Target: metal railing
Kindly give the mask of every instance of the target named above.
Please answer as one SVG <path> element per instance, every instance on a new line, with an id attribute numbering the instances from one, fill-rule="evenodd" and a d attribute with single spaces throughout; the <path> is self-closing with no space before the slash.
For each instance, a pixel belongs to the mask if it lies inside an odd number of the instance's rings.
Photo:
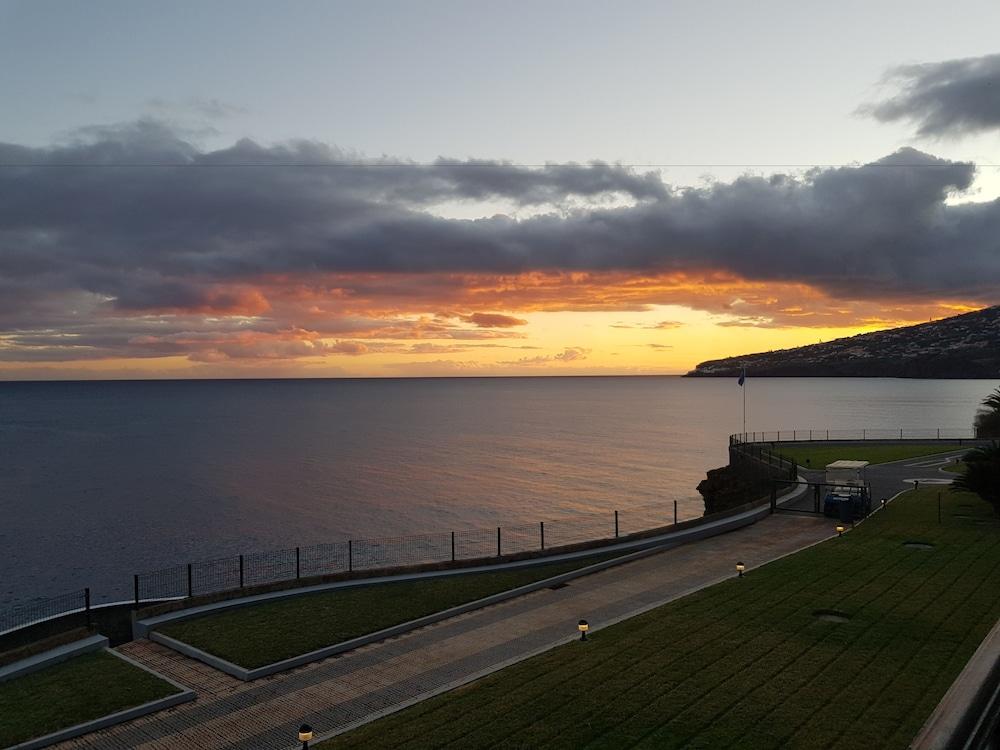
<path id="1" fill-rule="evenodd" d="M 730 464 L 737 461 L 750 462 L 760 472 L 771 478 L 779 478 L 796 479 L 798 468 L 795 461 L 771 450 L 769 445 L 765 443 L 744 441 L 740 435 L 730 436 Z"/>
<path id="2" fill-rule="evenodd" d="M 581 543 L 609 540 L 674 524 L 679 521 L 677 501 L 618 511 L 584 514 L 565 519 L 528 524 L 400 536 L 356 539 L 204 560 L 133 575 L 133 603 L 191 597 L 332 574 L 440 563 L 496 559 L 519 553 L 536 552 Z"/>
<path id="3" fill-rule="evenodd" d="M 46 598 L 40 598 L 0 610 L 0 635 L 72 613 L 85 613 L 89 625 L 91 609 L 90 588 L 80 590 Z"/>
<path id="4" fill-rule="evenodd" d="M 906 440 L 974 440 L 979 439 L 976 429 L 960 428 L 903 428 L 893 429 L 877 428 L 873 429 L 865 428 L 854 430 L 802 429 L 752 432 L 730 435 L 730 445 L 737 443 L 749 443 L 835 441 Z"/>

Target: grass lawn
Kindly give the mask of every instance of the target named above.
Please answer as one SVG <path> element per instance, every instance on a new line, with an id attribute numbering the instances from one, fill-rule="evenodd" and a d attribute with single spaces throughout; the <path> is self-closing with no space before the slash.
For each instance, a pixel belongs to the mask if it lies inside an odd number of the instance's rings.
<path id="1" fill-rule="evenodd" d="M 942 467 L 943 470 L 947 472 L 959 474 L 965 473 L 966 467 L 966 462 L 953 462 L 949 463 Z"/>
<path id="2" fill-rule="evenodd" d="M 799 466 L 817 469 L 822 469 L 828 464 L 840 459 L 863 460 L 874 464 L 953 451 L 961 446 L 944 446 L 938 444 L 888 445 L 859 443 L 854 445 L 781 446 L 775 449 L 784 457 L 794 460 Z"/>
<path id="3" fill-rule="evenodd" d="M 0 683 L 0 748 L 12 745 L 176 693 L 176 687 L 110 654 L 101 651 L 83 655 L 28 675 Z"/>
<path id="4" fill-rule="evenodd" d="M 937 488 L 908 492 L 856 530 L 621 623 L 595 632 L 588 643 L 573 642 L 322 744 L 324 750 L 373 747 L 416 748 L 755 748 L 905 748 L 1000 615 L 1000 528 L 989 506 L 974 496 L 944 492 L 944 524 L 937 524 Z M 816 618 L 815 610 L 838 609 L 851 617 L 841 624 Z M 905 541 L 931 542 L 933 551 L 903 547 Z"/>
<path id="5" fill-rule="evenodd" d="M 159 628 L 160 632 L 246 668 L 255 668 L 335 644 L 494 594 L 617 556 L 622 553 L 605 553 L 575 560 L 515 570 L 470 574 L 444 578 L 375 585 L 303 596 L 207 616 Z"/>

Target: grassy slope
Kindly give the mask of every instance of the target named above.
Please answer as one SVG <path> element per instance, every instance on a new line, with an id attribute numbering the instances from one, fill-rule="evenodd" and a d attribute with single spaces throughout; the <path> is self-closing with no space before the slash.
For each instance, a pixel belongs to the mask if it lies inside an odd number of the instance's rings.
<path id="1" fill-rule="evenodd" d="M 842 459 L 865 460 L 873 464 L 929 455 L 956 450 L 959 446 L 944 446 L 938 444 L 890 445 L 872 444 L 858 444 L 847 446 L 826 445 L 808 446 L 781 446 L 777 451 L 785 457 L 793 460 L 802 467 L 807 466 L 806 459 L 810 461 L 809 468 L 821 469 L 831 462 Z"/>
<path id="2" fill-rule="evenodd" d="M 97 652 L 77 657 L 68 661 L 10 681 L 0 683 L 0 747 L 5 747 L 173 694 L 178 691 L 175 687 L 120 659 L 104 652 Z"/>
<path id="3" fill-rule="evenodd" d="M 553 576 L 615 556 L 604 554 L 561 563 L 555 563 L 519 570 L 472 574 L 439 579 L 376 585 L 327 593 L 314 594 L 208 616 L 160 628 L 161 632 L 247 668 L 257 667 L 348 640 L 493 594 Z"/>
<path id="4" fill-rule="evenodd" d="M 572 643 L 321 745 L 326 750 L 378 746 L 408 748 L 456 747 L 549 748 L 905 748 L 1000 614 L 1000 531 L 989 507 L 974 496 L 945 493 L 945 524 L 937 525 L 936 488 L 911 492 L 852 532 L 675 602 L 595 633 L 589 644 Z M 830 607 L 850 613 L 851 621 L 841 624 L 818 620 L 813 611 Z M 919 551 L 901 546 L 908 539 L 936 544 L 934 551 Z M 982 517 L 982 524 L 954 518 L 955 513 Z"/>

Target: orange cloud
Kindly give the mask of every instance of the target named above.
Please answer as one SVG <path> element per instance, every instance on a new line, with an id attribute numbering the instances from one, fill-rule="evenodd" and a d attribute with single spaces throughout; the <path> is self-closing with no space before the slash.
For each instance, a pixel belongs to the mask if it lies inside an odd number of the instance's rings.
<path id="1" fill-rule="evenodd" d="M 528 321 L 511 316 L 493 313 L 474 313 L 467 316 L 461 316 L 461 320 L 482 328 L 505 328 L 525 325 Z"/>

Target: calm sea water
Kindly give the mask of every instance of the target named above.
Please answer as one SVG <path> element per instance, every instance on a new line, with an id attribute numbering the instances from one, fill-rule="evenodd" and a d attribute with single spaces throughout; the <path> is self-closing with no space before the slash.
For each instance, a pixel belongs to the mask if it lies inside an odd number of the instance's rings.
<path id="1" fill-rule="evenodd" d="M 122 598 L 130 591 L 131 574 L 197 559 L 356 537 L 414 533 L 527 522 L 678 500 L 682 518 L 700 515 L 703 508 L 695 487 L 708 469 L 726 462 L 727 435 L 742 430 L 742 391 L 733 379 L 578 378 L 51 383 L 0 383 L 0 604 L 91 586 L 99 599 Z M 749 379 L 749 429 L 969 428 L 978 403 L 998 382 L 867 379 Z"/>

